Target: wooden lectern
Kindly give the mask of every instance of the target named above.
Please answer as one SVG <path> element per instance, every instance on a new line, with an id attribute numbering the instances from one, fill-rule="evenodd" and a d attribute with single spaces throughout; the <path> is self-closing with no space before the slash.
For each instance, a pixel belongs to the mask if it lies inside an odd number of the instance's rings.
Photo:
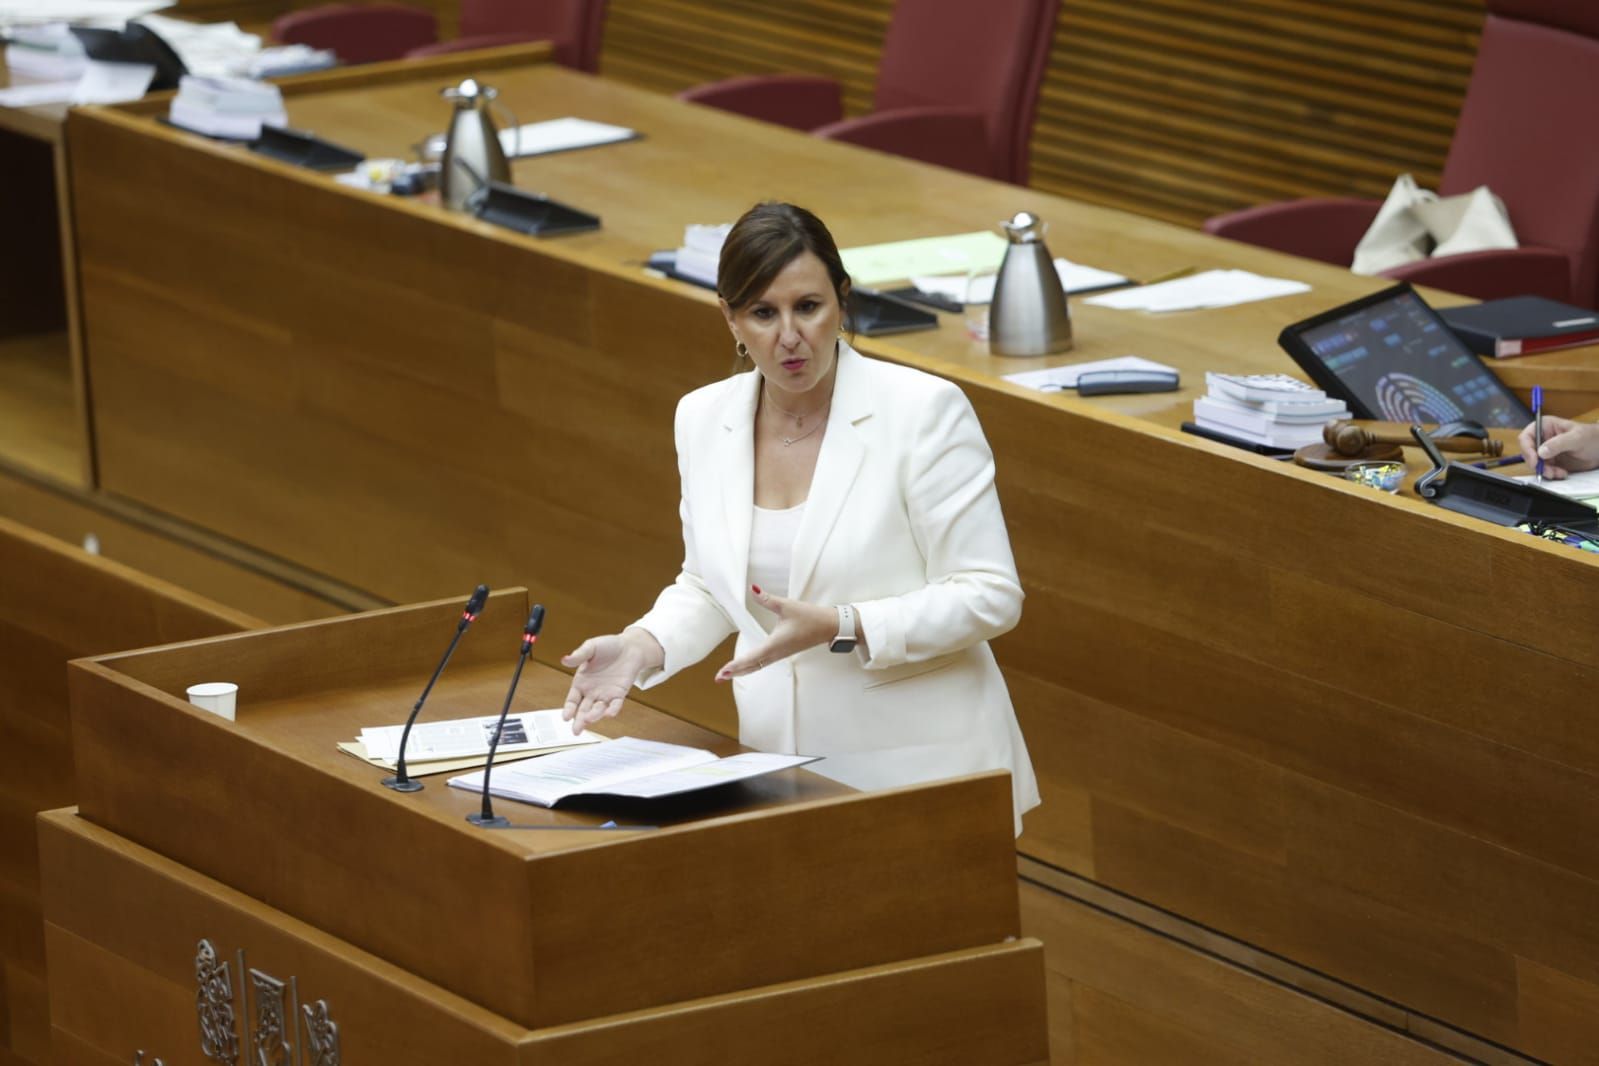
<path id="1" fill-rule="evenodd" d="M 465 821 L 480 801 L 432 776 L 421 793 L 401 794 L 381 787 L 382 772 L 334 749 L 365 726 L 401 721 L 451 634 L 461 604 L 449 601 L 75 661 L 70 676 L 80 807 L 40 816 L 46 935 L 57 1063 L 236 1063 L 305 1064 L 873 1063 L 1026 1064 L 1048 1058 L 1040 944 L 1020 939 L 1008 778 L 993 773 L 880 793 L 856 793 L 801 768 L 660 805 L 549 810 L 498 800 L 520 829 L 484 830 Z M 458 649 L 423 713 L 427 720 L 498 712 L 514 662 L 529 601 L 520 589 L 497 593 Z M 631 702 L 604 731 L 736 752 L 736 743 Z M 219 679 L 240 685 L 236 723 L 190 707 L 182 696 L 188 684 Z M 558 706 L 569 679 L 557 670 L 529 666 L 515 708 Z M 657 828 L 588 830 L 608 820 Z"/>

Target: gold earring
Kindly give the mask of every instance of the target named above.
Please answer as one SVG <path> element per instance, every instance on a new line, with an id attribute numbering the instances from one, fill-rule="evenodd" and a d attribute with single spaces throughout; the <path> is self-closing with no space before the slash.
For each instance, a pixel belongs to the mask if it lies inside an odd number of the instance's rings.
<path id="1" fill-rule="evenodd" d="M 738 340 L 735 344 L 735 351 L 738 358 L 743 359 L 749 358 L 749 351 L 745 343 Z"/>

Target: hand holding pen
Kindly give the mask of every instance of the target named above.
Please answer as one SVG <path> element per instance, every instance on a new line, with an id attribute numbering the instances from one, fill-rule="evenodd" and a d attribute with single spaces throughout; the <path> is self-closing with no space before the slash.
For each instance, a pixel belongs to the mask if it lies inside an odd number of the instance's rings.
<path id="1" fill-rule="evenodd" d="M 1541 468 L 1542 475 L 1550 480 L 1561 480 L 1573 473 L 1599 468 L 1599 425 L 1579 422 L 1553 415 L 1541 415 L 1523 429 L 1517 440 L 1523 457 L 1534 470 Z"/>

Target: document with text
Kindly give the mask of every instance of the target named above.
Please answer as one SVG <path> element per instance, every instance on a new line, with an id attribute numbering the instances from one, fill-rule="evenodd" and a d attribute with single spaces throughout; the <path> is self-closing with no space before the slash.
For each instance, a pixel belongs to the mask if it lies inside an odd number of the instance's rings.
<path id="1" fill-rule="evenodd" d="M 418 763 L 437 760 L 482 757 L 487 755 L 498 714 L 481 717 L 414 723 L 407 744 L 407 760 Z M 496 751 L 508 754 L 521 751 L 596 744 L 604 739 L 589 733 L 573 737 L 570 723 L 563 721 L 560 708 L 509 714 Z M 359 739 L 369 759 L 392 762 L 397 756 L 404 725 L 362 728 Z"/>

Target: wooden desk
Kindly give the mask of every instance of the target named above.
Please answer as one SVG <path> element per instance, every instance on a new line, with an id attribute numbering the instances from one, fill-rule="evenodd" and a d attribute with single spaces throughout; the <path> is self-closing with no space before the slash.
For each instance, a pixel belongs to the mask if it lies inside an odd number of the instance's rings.
<path id="1" fill-rule="evenodd" d="M 75 1064 L 157 1047 L 170 1062 L 198 1061 L 193 951 L 202 937 L 267 956 L 279 982 L 298 971 L 303 1003 L 327 999 L 350 1062 L 663 1063 L 745 1062 L 1028 1066 L 1046 1056 L 1041 946 L 1018 941 L 1009 779 L 998 772 L 867 795 L 800 768 L 642 808 L 602 804 L 550 810 L 499 800 L 514 827 L 489 831 L 466 822 L 480 800 L 434 776 L 414 794 L 382 788 L 382 771 L 334 749 L 365 725 L 392 722 L 408 708 L 461 609 L 454 600 L 74 662 L 72 722 L 80 780 L 80 817 L 46 820 L 43 841 L 54 1019 Z M 500 705 L 530 603 L 524 589 L 495 592 L 433 693 L 429 717 L 461 717 Z M 736 744 L 629 700 L 611 733 L 721 749 Z M 189 707 L 181 693 L 196 677 L 229 677 L 240 685 L 236 722 Z M 536 664 L 523 674 L 515 709 L 549 707 L 565 693 L 566 675 Z M 238 964 L 235 1017 L 260 1032 L 263 995 Z M 857 1001 L 817 1026 L 815 1014 L 851 991 Z"/>
<path id="2" fill-rule="evenodd" d="M 0 1049 L 30 1063 L 50 1062 L 50 1018 L 47 997 L 35 815 L 40 811 L 76 801 L 66 682 L 67 660 L 120 648 L 196 638 L 261 625 L 249 616 L 12 523 L 0 519 L 0 989 L 4 989 Z"/>
<path id="3" fill-rule="evenodd" d="M 423 205 L 376 197 L 160 127 L 134 112 L 92 111 L 70 120 L 102 475 L 107 488 L 400 600 L 540 576 L 536 594 L 552 608 L 547 655 L 634 618 L 680 562 L 669 423 L 677 396 L 728 371 L 732 348 L 709 295 L 642 274 L 646 253 L 678 244 L 683 223 L 731 220 L 757 198 L 790 198 L 818 210 L 844 245 L 976 229 L 1024 208 L 1049 219 L 1052 251 L 1137 277 L 1193 265 L 1242 267 L 1310 282 L 1312 293 L 1224 310 L 1156 317 L 1075 306 L 1078 350 L 1059 360 L 997 360 L 954 328 L 860 343 L 864 350 L 954 378 L 972 398 L 997 453 L 1000 488 L 1029 602 L 1020 628 L 997 643 L 1045 791 L 1020 846 L 1025 856 L 1096 880 L 1426 1016 L 1539 1056 L 1593 1039 L 1599 987 L 1599 863 L 1588 845 L 1599 817 L 1599 735 L 1583 713 L 1599 676 L 1599 563 L 1576 552 L 1176 433 L 1206 369 L 1289 370 L 1273 341 L 1282 325 L 1381 286 L 1378 281 L 1161 224 L 811 139 L 550 67 L 491 76 L 522 122 L 571 114 L 638 127 L 642 141 L 518 163 L 518 182 L 602 215 L 604 230 L 541 243 Z M 444 122 L 436 77 L 359 91 L 291 96 L 291 121 L 375 154 L 395 154 Z M 1134 353 L 1181 367 L 1182 393 L 1092 400 L 1028 392 L 998 379 L 1012 369 Z M 663 705 L 728 730 L 731 709 L 707 716 L 703 672 L 658 692 Z"/>

